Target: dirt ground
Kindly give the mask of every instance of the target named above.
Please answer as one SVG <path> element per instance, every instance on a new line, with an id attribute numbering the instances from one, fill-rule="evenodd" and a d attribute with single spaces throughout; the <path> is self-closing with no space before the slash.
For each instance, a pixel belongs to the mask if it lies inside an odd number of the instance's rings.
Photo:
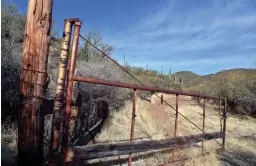
<path id="1" fill-rule="evenodd" d="M 217 156 L 220 162 L 220 165 L 229 166 L 249 166 L 256 165 L 256 120 L 250 117 L 241 117 L 228 114 L 227 122 L 226 143 L 226 150 Z M 151 101 L 152 105 L 149 109 L 152 116 L 157 119 L 161 121 L 165 124 L 164 126 L 168 132 L 171 138 L 173 134 L 174 123 L 175 111 L 165 104 L 161 105 L 160 99 L 155 96 L 152 96 Z M 179 106 L 179 111 L 184 115 L 194 122 L 198 126 L 202 127 L 202 107 L 195 102 L 187 98 L 180 97 Z M 220 126 L 223 125 L 223 120 L 221 124 L 220 122 L 218 108 L 218 106 L 214 106 L 210 103 L 206 103 L 206 111 L 205 128 L 206 132 L 213 132 L 220 131 Z M 178 123 L 178 135 L 182 136 L 183 135 L 198 134 L 202 132 L 196 128 L 182 117 L 179 116 Z M 171 104 L 175 109 L 175 96 L 171 95 L 164 95 L 164 100 Z M 221 147 L 213 141 L 208 141 L 210 142 L 204 146 L 209 146 L 211 150 Z M 221 143 L 222 139 L 217 139 L 218 142 Z"/>

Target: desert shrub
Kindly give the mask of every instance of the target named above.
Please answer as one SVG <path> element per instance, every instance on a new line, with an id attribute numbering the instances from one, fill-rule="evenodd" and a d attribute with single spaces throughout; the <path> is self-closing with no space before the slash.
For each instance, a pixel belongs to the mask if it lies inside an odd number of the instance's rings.
<path id="1" fill-rule="evenodd" d="M 217 94 L 226 97 L 227 99 L 228 108 L 231 112 L 236 113 L 240 113 L 250 115 L 255 115 L 256 111 L 255 102 L 256 92 L 255 90 L 256 80 L 238 80 L 234 81 L 225 79 L 219 83 L 219 86 L 217 90 Z"/>
<path id="2" fill-rule="evenodd" d="M 138 67 L 136 67 L 128 66 L 128 70 L 138 79 L 145 85 L 150 86 L 157 88 L 163 88 L 172 89 L 181 90 L 181 84 L 175 82 L 168 77 L 170 76 L 162 75 L 158 75 L 156 70 L 149 70 L 147 71 L 142 68 Z M 152 93 L 147 91 L 138 91 L 137 94 L 140 98 L 145 99 L 149 97 L 151 97 Z M 138 84 L 140 85 L 140 83 L 139 83 L 130 76 L 127 74 L 126 73 L 125 81 L 128 82 Z"/>
<path id="3" fill-rule="evenodd" d="M 227 98 L 227 108 L 229 112 L 255 116 L 256 114 L 256 99 L 255 101 L 256 95 L 256 90 L 255 88 L 256 84 L 256 80 L 254 79 L 249 79 L 245 80 L 241 79 L 237 79 L 231 80 L 233 79 L 222 78 L 213 83 L 208 83 L 199 85 L 196 87 L 188 88 L 189 91 L 217 96 L 221 96 Z M 218 104 L 219 100 L 215 100 L 216 104 Z"/>
<path id="4" fill-rule="evenodd" d="M 78 83 L 79 89 L 81 93 L 86 94 L 88 95 L 90 99 L 97 100 L 103 100 L 109 103 L 110 106 L 115 108 L 119 107 L 120 102 L 121 102 L 127 99 L 126 97 L 129 97 L 126 90 L 114 87 L 92 84 L 82 83 Z M 89 63 L 85 61 L 80 61 L 77 63 L 77 67 L 79 75 L 81 75 L 89 77 L 93 77 L 108 80 L 122 80 L 123 78 L 123 74 L 118 67 L 115 66 L 112 62 L 108 61 L 101 62 L 95 63 Z"/>
<path id="5" fill-rule="evenodd" d="M 2 7 L 1 13 L 2 25 L 1 29 L 2 33 L 1 34 L 1 73 L 2 71 L 1 77 L 2 81 L 1 88 L 4 89 L 1 94 L 3 100 L 11 102 L 18 102 L 19 83 L 21 70 L 21 62 L 22 50 L 23 36 L 25 24 L 25 17 L 20 14 L 15 5 L 8 5 L 4 4 Z"/>
<path id="6" fill-rule="evenodd" d="M 78 60 L 84 60 L 92 63 L 97 62 L 102 60 L 106 60 L 107 58 L 105 57 L 90 44 L 86 42 L 84 44 L 80 46 L 80 48 L 78 52 Z M 105 43 L 103 38 L 100 34 L 99 32 L 93 31 L 88 31 L 90 32 L 86 33 L 84 37 L 88 40 L 95 46 L 108 55 L 113 51 L 114 47 L 113 45 L 109 45 Z"/>

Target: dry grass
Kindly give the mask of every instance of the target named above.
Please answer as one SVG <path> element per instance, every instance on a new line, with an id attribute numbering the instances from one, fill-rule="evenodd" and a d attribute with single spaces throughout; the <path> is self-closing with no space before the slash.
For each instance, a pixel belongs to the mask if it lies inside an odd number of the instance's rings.
<path id="1" fill-rule="evenodd" d="M 182 163 L 176 163 L 176 165 L 194 166 L 198 166 L 238 165 L 256 165 L 256 119 L 244 116 L 242 117 L 232 115 L 228 115 L 227 123 L 226 146 L 226 151 L 217 156 L 214 150 L 220 147 L 215 141 L 205 141 L 204 146 L 205 150 L 210 152 L 209 156 L 199 157 L 196 155 L 201 153 L 201 143 L 199 142 L 197 147 L 177 150 L 176 154 L 176 158 L 179 159 L 186 157 L 191 157 L 192 159 Z M 116 111 L 112 111 L 111 115 L 103 127 L 101 133 L 97 135 L 96 140 L 98 142 L 115 142 L 124 140 L 128 141 L 130 137 L 130 131 L 132 112 L 132 102 L 127 101 L 123 108 Z M 137 140 L 139 141 L 149 139 L 162 139 L 168 137 L 168 132 L 164 126 L 163 122 L 158 119 L 155 119 L 150 113 L 148 109 L 157 104 L 151 104 L 150 102 L 137 99 L 135 133 L 135 138 L 145 138 Z M 8 119 L 2 126 L 2 143 L 2 163 L 13 164 L 17 155 L 17 124 L 13 123 Z M 183 115 L 184 115 L 190 119 L 200 127 L 202 127 L 202 107 L 191 101 L 183 102 L 179 108 Z M 214 132 L 219 131 L 220 125 L 218 107 L 211 104 L 212 103 L 206 103 L 206 121 L 205 132 Z M 171 149 L 170 152 L 164 153 L 159 152 L 149 157 L 139 157 L 139 159 L 132 164 L 138 166 L 151 165 L 155 165 L 163 163 L 167 163 L 171 161 Z M 183 136 L 183 135 L 198 134 L 202 132 L 195 127 L 194 127 L 179 115 L 178 124 L 178 135 Z M 172 123 L 174 120 L 173 110 L 166 106 L 165 111 L 166 115 Z M 51 116 L 46 117 L 45 128 L 47 138 L 49 137 L 49 133 Z M 105 158 L 93 161 L 105 161 L 108 159 L 117 159 L 118 156 L 115 157 Z M 137 154 L 133 154 L 133 156 L 142 156 L 148 153 L 139 153 Z M 125 159 L 129 156 L 128 155 L 124 155 L 119 157 Z M 217 141 L 222 142 L 219 138 Z M 45 143 L 47 144 L 47 139 Z"/>
<path id="2" fill-rule="evenodd" d="M 227 124 L 226 151 L 220 155 L 216 155 L 215 150 L 221 147 L 213 140 L 204 142 L 204 150 L 210 153 L 209 155 L 198 157 L 201 152 L 201 142 L 197 143 L 197 147 L 178 150 L 176 154 L 177 159 L 186 158 L 192 158 L 182 163 L 176 163 L 176 165 L 195 166 L 205 166 L 234 165 L 233 160 L 237 163 L 243 163 L 244 158 L 240 158 L 241 161 L 236 161 L 236 156 L 230 157 L 228 156 L 234 152 L 243 151 L 255 154 L 256 150 L 256 120 L 252 118 L 248 117 L 243 118 L 232 115 L 228 115 Z M 155 97 L 151 97 L 152 104 L 146 101 L 139 101 L 138 108 L 137 107 L 138 113 L 136 119 L 135 132 L 135 136 L 140 137 L 149 136 L 153 139 L 167 138 L 166 131 L 161 125 L 161 121 L 155 119 L 149 114 L 148 109 L 154 104 L 159 104 L 159 99 Z M 128 102 L 122 110 L 113 113 L 112 117 L 108 121 L 100 135 L 97 136 L 98 140 L 114 141 L 121 140 L 128 140 L 130 131 L 132 103 Z M 202 106 L 198 105 L 196 101 L 186 101 L 181 104 L 179 108 L 180 112 L 191 120 L 202 129 L 202 115 L 203 111 Z M 220 131 L 220 126 L 223 122 L 220 125 L 219 110 L 218 106 L 213 105 L 212 101 L 208 101 L 206 104 L 205 132 L 213 132 Z M 171 152 L 169 153 L 157 153 L 150 157 L 144 158 L 143 157 L 139 160 L 133 163 L 133 165 L 143 166 L 146 165 L 156 165 L 162 163 L 167 163 L 171 161 Z M 203 133 L 182 117 L 179 115 L 178 126 L 178 135 L 181 136 Z M 173 110 L 166 106 L 165 109 L 166 114 L 172 123 L 174 120 Z M 241 165 L 247 165 L 245 164 L 253 165 L 254 160 L 251 160 L 246 163 Z M 222 139 L 217 139 L 220 144 Z M 164 98 L 168 98 L 168 96 L 164 96 Z M 173 105 L 173 103 L 169 102 Z"/>
<path id="3" fill-rule="evenodd" d="M 2 124 L 1 129 L 1 147 L 2 145 L 1 152 L 1 158 L 3 165 L 6 164 L 4 165 L 11 164 L 9 165 L 15 164 L 15 156 L 17 156 L 18 152 L 17 146 L 18 132 L 17 124 L 16 123 L 12 123 L 11 118 L 12 117 L 8 117 L 6 121 Z"/>
<path id="4" fill-rule="evenodd" d="M 101 133 L 97 135 L 96 140 L 98 142 L 113 142 L 123 140 L 129 140 L 130 136 L 131 125 L 132 111 L 132 102 L 128 101 L 127 101 L 122 109 L 117 111 L 112 111 L 110 116 L 103 128 Z M 167 135 L 167 131 L 163 128 L 161 127 L 163 126 L 160 121 L 158 121 L 152 117 L 148 111 L 149 106 L 150 108 L 150 103 L 143 102 L 143 101 L 138 98 L 137 97 L 136 111 L 135 132 L 134 131 L 135 138 L 145 138 L 145 137 L 149 139 L 162 139 L 166 137 Z"/>
<path id="5" fill-rule="evenodd" d="M 6 120 L 1 126 L 1 146 L 2 146 L 1 150 L 2 154 L 1 158 L 3 165 L 16 165 L 16 158 L 18 154 L 17 141 L 18 143 L 18 128 L 17 123 L 14 123 L 11 116 L 6 119 Z M 45 122 L 44 128 L 45 132 L 44 133 L 44 157 L 45 155 L 45 158 L 48 153 L 49 144 L 51 129 L 52 115 L 47 115 L 48 116 L 45 116 L 44 124 Z"/>

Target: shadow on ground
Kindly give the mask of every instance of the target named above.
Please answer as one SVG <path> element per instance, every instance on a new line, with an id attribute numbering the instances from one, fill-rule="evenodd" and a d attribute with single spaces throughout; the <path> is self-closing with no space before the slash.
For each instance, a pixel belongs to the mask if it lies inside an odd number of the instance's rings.
<path id="1" fill-rule="evenodd" d="M 230 151 L 232 150 L 228 150 L 222 153 L 221 153 L 220 157 L 221 165 L 226 166 L 255 166 L 256 164 L 256 149 L 255 152 L 246 151 L 238 150 Z"/>

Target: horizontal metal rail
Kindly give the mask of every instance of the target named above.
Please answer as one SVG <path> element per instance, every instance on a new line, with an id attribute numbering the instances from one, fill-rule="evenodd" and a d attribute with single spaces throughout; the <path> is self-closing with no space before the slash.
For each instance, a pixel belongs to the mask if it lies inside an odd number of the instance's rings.
<path id="1" fill-rule="evenodd" d="M 163 149 L 170 148 L 175 148 L 173 147 L 179 148 L 186 147 L 195 143 L 199 142 L 203 140 L 210 140 L 220 138 L 224 137 L 223 136 L 223 132 L 216 132 L 214 133 L 207 133 L 195 135 L 186 136 L 182 136 L 174 138 L 169 139 L 157 140 L 144 141 L 130 142 L 110 144 L 93 145 L 81 146 L 77 146 L 69 149 L 69 156 L 73 156 L 71 158 L 67 158 L 68 163 L 69 162 L 75 160 L 86 160 L 113 156 L 124 155 L 132 153 L 146 152 L 146 151 Z"/>
<path id="2" fill-rule="evenodd" d="M 84 82 L 88 83 L 99 84 L 103 85 L 119 87 L 133 89 L 148 91 L 156 92 L 160 92 L 168 94 L 173 94 L 184 95 L 188 96 L 205 98 L 212 99 L 219 99 L 220 97 L 205 95 L 195 93 L 180 91 L 167 89 L 161 88 L 156 88 L 148 86 L 143 86 L 135 84 L 126 83 L 126 82 L 113 81 L 101 79 L 89 77 L 85 77 L 79 76 L 74 75 L 73 78 L 74 81 Z"/>

